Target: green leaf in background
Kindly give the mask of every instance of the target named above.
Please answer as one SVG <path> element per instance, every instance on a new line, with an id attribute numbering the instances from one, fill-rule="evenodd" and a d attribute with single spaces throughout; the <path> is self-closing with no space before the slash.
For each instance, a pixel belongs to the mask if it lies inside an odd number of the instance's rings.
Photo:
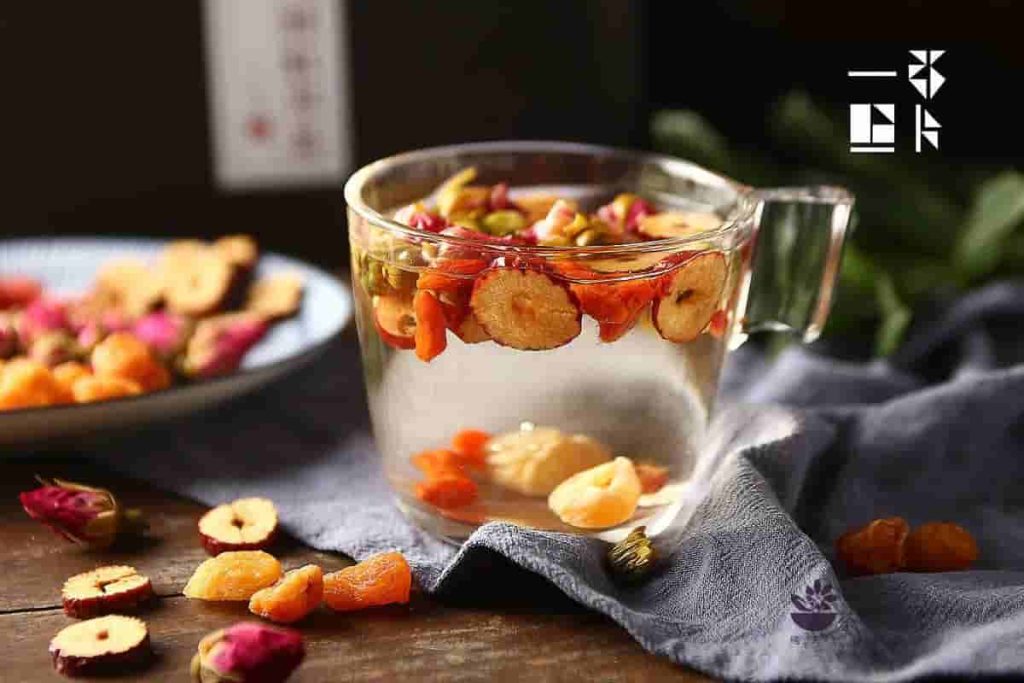
<path id="1" fill-rule="evenodd" d="M 975 200 L 953 254 L 954 266 L 962 281 L 971 282 L 990 274 L 998 267 L 1016 230 L 1024 224 L 1024 175 L 1016 172 L 1004 172 L 983 182 L 978 189 Z"/>

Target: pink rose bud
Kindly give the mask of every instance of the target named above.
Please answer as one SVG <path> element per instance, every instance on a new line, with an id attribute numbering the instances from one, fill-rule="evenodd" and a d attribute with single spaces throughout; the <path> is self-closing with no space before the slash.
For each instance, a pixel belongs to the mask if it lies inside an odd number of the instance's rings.
<path id="1" fill-rule="evenodd" d="M 510 200 L 508 195 L 509 191 L 509 187 L 507 183 L 503 182 L 495 185 L 491 188 L 489 199 L 489 211 L 510 210 L 518 210 L 514 203 Z"/>
<path id="2" fill-rule="evenodd" d="M 25 307 L 40 296 L 42 292 L 42 287 L 40 283 L 32 278 L 21 276 L 5 276 L 0 278 L 0 310 L 11 309 L 19 309 Z"/>
<path id="3" fill-rule="evenodd" d="M 190 321 L 184 317 L 165 311 L 157 311 L 146 315 L 136 321 L 131 332 L 163 357 L 168 359 L 183 350 L 188 340 L 192 325 Z"/>
<path id="4" fill-rule="evenodd" d="M 626 215 L 625 226 L 627 231 L 636 231 L 638 224 L 645 218 L 656 213 L 656 209 L 642 198 L 637 198 L 630 206 Z"/>
<path id="5" fill-rule="evenodd" d="M 91 351 L 104 337 L 106 333 L 102 326 L 98 322 L 90 321 L 79 326 L 77 336 L 77 341 L 80 347 L 87 351 Z"/>
<path id="6" fill-rule="evenodd" d="M 438 215 L 428 212 L 421 211 L 412 215 L 408 222 L 410 226 L 427 232 L 438 233 L 445 229 L 448 225 L 447 220 Z"/>
<path id="7" fill-rule="evenodd" d="M 280 683 L 286 680 L 304 659 L 305 649 L 301 633 L 291 629 L 250 622 L 242 622 L 225 629 L 216 631 L 203 638 L 192 661 L 191 670 L 193 680 L 204 683 L 216 682 L 251 683 Z"/>
<path id="8" fill-rule="evenodd" d="M 100 549 L 111 545 L 119 532 L 132 529 L 141 530 L 145 525 L 138 510 L 122 510 L 113 495 L 108 491 L 58 479 L 47 481 L 41 479 L 42 487 L 19 494 L 20 502 L 29 516 L 49 527 L 56 533 L 67 540 Z"/>
<path id="9" fill-rule="evenodd" d="M 207 378 L 229 373 L 238 369 L 245 355 L 265 334 L 269 327 L 267 321 L 259 316 L 244 312 L 217 316 L 202 320 L 197 324 L 195 332 L 189 340 L 186 350 L 183 365 L 184 372 L 192 377 Z"/>
<path id="10" fill-rule="evenodd" d="M 29 304 L 23 311 L 20 317 L 19 330 L 22 342 L 25 346 L 29 346 L 39 336 L 47 332 L 66 331 L 69 327 L 66 304 L 62 301 L 51 299 L 40 298 Z"/>

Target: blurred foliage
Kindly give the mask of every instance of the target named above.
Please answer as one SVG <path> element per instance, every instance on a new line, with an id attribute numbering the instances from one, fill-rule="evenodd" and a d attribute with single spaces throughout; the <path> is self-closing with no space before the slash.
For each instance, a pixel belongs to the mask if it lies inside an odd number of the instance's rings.
<path id="1" fill-rule="evenodd" d="M 999 278 L 1024 273 L 1024 175 L 1016 171 L 945 163 L 938 156 L 850 154 L 845 116 L 819 108 L 805 93 L 791 93 L 776 103 L 769 118 L 767 142 L 756 149 L 734 145 L 699 114 L 685 110 L 659 112 L 652 121 L 652 136 L 656 149 L 691 160 L 752 185 L 763 187 L 833 183 L 849 188 L 856 197 L 856 227 L 844 253 L 839 289 L 825 334 L 827 338 L 871 331 L 876 355 L 888 355 L 898 347 L 912 321 L 913 314 L 932 301 Z"/>

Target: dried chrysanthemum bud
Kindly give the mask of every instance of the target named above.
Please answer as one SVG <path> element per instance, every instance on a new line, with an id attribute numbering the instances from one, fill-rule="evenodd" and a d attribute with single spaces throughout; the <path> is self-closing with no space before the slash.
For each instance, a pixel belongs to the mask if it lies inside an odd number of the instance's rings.
<path id="1" fill-rule="evenodd" d="M 250 622 L 240 622 L 226 629 L 216 631 L 203 638 L 191 663 L 192 680 L 199 683 L 249 683 L 253 682 L 274 683 L 285 681 L 304 659 L 305 651 L 302 635 L 291 629 Z"/>
<path id="2" fill-rule="evenodd" d="M 44 524 L 67 540 L 99 549 L 111 545 L 119 533 L 125 531 L 140 531 L 146 527 L 139 511 L 134 509 L 122 509 L 113 495 L 109 491 L 57 479 L 50 481 L 39 479 L 43 486 L 20 494 L 20 501 L 27 514 L 32 518 Z"/>
<path id="3" fill-rule="evenodd" d="M 653 569 L 657 556 L 656 551 L 651 541 L 646 535 L 644 526 L 639 526 L 630 532 L 628 536 L 610 549 L 608 555 L 608 564 L 617 579 L 627 582 L 633 582 L 641 580 L 647 577 Z"/>

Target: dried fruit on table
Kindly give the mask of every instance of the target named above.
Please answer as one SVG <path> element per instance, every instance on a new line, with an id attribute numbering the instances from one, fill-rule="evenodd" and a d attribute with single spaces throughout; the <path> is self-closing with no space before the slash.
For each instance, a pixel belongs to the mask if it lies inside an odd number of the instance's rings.
<path id="1" fill-rule="evenodd" d="M 852 576 L 880 574 L 901 571 L 905 565 L 905 544 L 909 531 L 909 527 L 905 519 L 898 517 L 876 519 L 862 527 L 848 531 L 839 537 L 836 542 L 836 555 L 845 568 L 847 573 Z"/>
<path id="2" fill-rule="evenodd" d="M 99 376 L 87 375 L 76 380 L 72 388 L 72 395 L 75 402 L 80 403 L 90 403 L 134 396 L 142 393 L 142 389 L 136 381 L 115 376 Z"/>
<path id="3" fill-rule="evenodd" d="M 692 258 L 666 277 L 665 294 L 655 299 L 652 310 L 652 321 L 663 338 L 676 343 L 692 341 L 702 332 L 719 306 L 727 275 L 727 266 L 724 256 L 718 252 L 704 252 Z"/>
<path id="4" fill-rule="evenodd" d="M 338 611 L 351 611 L 392 604 L 404 604 L 409 602 L 412 580 L 411 568 L 403 556 L 397 552 L 385 552 L 371 557 L 355 565 L 324 576 L 324 602 L 332 609 Z"/>
<path id="5" fill-rule="evenodd" d="M 631 531 L 628 536 L 610 548 L 607 558 L 609 567 L 616 578 L 625 582 L 634 582 L 642 580 L 650 574 L 656 564 L 657 554 L 651 541 L 646 535 L 644 526 L 639 526 Z"/>
<path id="6" fill-rule="evenodd" d="M 246 353 L 261 340 L 269 328 L 267 321 L 260 316 L 247 312 L 240 312 L 215 316 L 201 320 L 196 326 L 195 331 L 189 340 L 182 362 L 182 371 L 190 377 L 208 378 L 231 373 L 241 366 Z"/>
<path id="7" fill-rule="evenodd" d="M 429 504 L 442 509 L 452 509 L 466 506 L 476 501 L 478 497 L 478 486 L 473 480 L 461 473 L 446 472 L 441 474 L 428 475 L 427 479 L 416 484 L 415 491 L 417 498 Z"/>
<path id="8" fill-rule="evenodd" d="M 646 216 L 637 223 L 637 231 L 646 237 L 653 239 L 688 237 L 715 230 L 722 225 L 722 220 L 717 214 L 702 212 L 664 212 Z"/>
<path id="9" fill-rule="evenodd" d="M 417 291 L 413 301 L 416 323 L 414 335 L 416 355 L 421 360 L 428 362 L 442 353 L 447 345 L 446 335 L 447 327 L 443 310 L 441 305 L 433 294 L 427 291 Z"/>
<path id="10" fill-rule="evenodd" d="M 135 382 L 146 392 L 162 389 L 170 386 L 170 375 L 167 369 L 154 355 L 148 346 L 132 334 L 127 332 L 118 332 L 108 336 L 93 349 L 90 359 L 94 374 L 98 377 L 107 376 L 117 377 Z"/>
<path id="11" fill-rule="evenodd" d="M 212 243 L 211 248 L 224 260 L 233 266 L 243 271 L 250 271 L 255 267 L 259 257 L 258 245 L 250 235 L 239 234 L 220 237 Z"/>
<path id="12" fill-rule="evenodd" d="M 235 500 L 211 509 L 200 518 L 198 525 L 198 529 L 202 545 L 212 556 L 223 552 L 243 550 L 263 550 L 270 546 L 275 539 L 278 529 L 278 514 L 272 501 L 264 498 L 250 497 Z"/>
<path id="13" fill-rule="evenodd" d="M 62 589 L 62 598 L 63 610 L 68 616 L 81 619 L 133 609 L 153 597 L 153 589 L 149 578 L 140 574 L 134 567 L 122 565 L 105 566 L 73 576 L 66 580 Z"/>
<path id="14" fill-rule="evenodd" d="M 252 622 L 241 622 L 227 628 L 210 633 L 199 642 L 197 654 L 193 658 L 191 664 L 191 676 L 194 683 L 280 683 L 286 680 L 305 658 L 305 649 L 301 633 L 292 629 L 278 627 Z"/>
<path id="15" fill-rule="evenodd" d="M 257 591 L 249 600 L 249 611 L 256 615 L 280 623 L 292 623 L 305 617 L 319 605 L 323 596 L 323 573 L 320 567 L 311 564 L 288 572 L 273 586 Z"/>
<path id="16" fill-rule="evenodd" d="M 496 343 L 522 350 L 542 350 L 556 348 L 567 344 L 578 336 L 582 328 L 580 309 L 568 287 L 540 271 L 501 267 L 488 269 L 479 276 L 473 288 L 470 304 L 473 314 L 486 332 Z"/>
<path id="17" fill-rule="evenodd" d="M 154 309 L 163 299 L 163 286 L 159 277 L 152 267 L 142 260 L 129 258 L 112 261 L 102 266 L 98 272 L 94 283 L 93 294 L 97 302 L 104 308 L 120 310 L 133 317 L 142 315 Z"/>
<path id="18" fill-rule="evenodd" d="M 162 280 L 164 297 L 169 311 L 183 315 L 201 317 L 223 310 L 231 298 L 237 279 L 237 269 L 215 250 L 204 245 L 200 247 L 188 248 L 177 247 L 179 251 L 165 252 L 159 267 Z"/>
<path id="19" fill-rule="evenodd" d="M 62 629 L 50 642 L 49 649 L 56 672 L 71 677 L 118 673 L 141 666 L 149 662 L 153 655 L 147 626 L 141 619 L 120 615 L 108 615 L 73 624 Z"/>
<path id="20" fill-rule="evenodd" d="M 147 345 L 164 360 L 168 360 L 176 356 L 183 351 L 194 328 L 192 319 L 166 311 L 156 311 L 139 318 L 133 325 L 131 329 L 132 334 Z"/>
<path id="21" fill-rule="evenodd" d="M 615 526 L 629 519 L 634 513 L 641 494 L 641 485 L 631 461 L 623 457 L 617 457 L 612 461 L 578 473 L 558 485 L 548 498 L 549 508 L 565 523 L 579 528 L 596 529 Z"/>
<path id="22" fill-rule="evenodd" d="M 635 471 L 641 483 L 641 489 L 643 494 L 657 493 L 669 480 L 669 470 L 665 467 L 647 463 L 640 463 L 635 465 Z"/>
<path id="23" fill-rule="evenodd" d="M 388 295 L 373 296 L 373 317 L 375 326 L 380 337 L 385 343 L 393 348 L 407 350 L 415 348 L 416 344 L 415 340 L 416 318 L 411 299 Z"/>
<path id="24" fill-rule="evenodd" d="M 197 568 L 183 590 L 184 595 L 190 598 L 214 601 L 247 601 L 258 591 L 273 585 L 282 577 L 282 569 L 278 560 L 268 553 L 261 551 L 232 551 L 222 553 L 203 562 Z"/>
<path id="25" fill-rule="evenodd" d="M 139 532 L 147 527 L 139 510 L 122 508 L 110 491 L 58 479 L 52 481 L 40 479 L 43 486 L 20 494 L 20 501 L 25 511 L 31 518 L 44 524 L 66 540 L 87 545 L 92 548 L 101 549 L 111 545 L 119 532 Z"/>
<path id="26" fill-rule="evenodd" d="M 25 308 L 42 294 L 42 286 L 37 280 L 23 276 L 9 276 L 0 277 L 0 310 Z"/>
<path id="27" fill-rule="evenodd" d="M 486 463 L 490 479 L 499 485 L 528 496 L 547 496 L 561 483 L 575 474 L 611 460 L 611 452 L 601 443 L 585 435 L 564 433 L 554 428 L 539 427 L 526 423 L 519 430 L 493 437 L 487 444 Z"/>
<path id="28" fill-rule="evenodd" d="M 279 320 L 293 316 L 300 310 L 304 286 L 302 278 L 296 274 L 288 273 L 271 275 L 256 281 L 250 289 L 245 309 L 271 320 Z"/>
<path id="29" fill-rule="evenodd" d="M 17 358 L 5 363 L 0 374 L 0 409 L 9 409 L 50 406 L 68 402 L 69 398 L 66 392 L 56 380 L 49 368 L 35 361 L 24 358 Z"/>
<path id="30" fill-rule="evenodd" d="M 472 469 L 482 469 L 486 466 L 487 444 L 491 438 L 490 434 L 481 430 L 471 429 L 459 430 L 453 437 L 451 445 L 452 451 L 456 454 L 463 465 Z"/>
<path id="31" fill-rule="evenodd" d="M 951 522 L 929 522 L 919 526 L 910 532 L 905 541 L 905 565 L 908 570 L 918 572 L 934 572 L 957 571 L 969 569 L 978 558 L 979 552 L 977 543 L 971 533 L 961 526 Z"/>

